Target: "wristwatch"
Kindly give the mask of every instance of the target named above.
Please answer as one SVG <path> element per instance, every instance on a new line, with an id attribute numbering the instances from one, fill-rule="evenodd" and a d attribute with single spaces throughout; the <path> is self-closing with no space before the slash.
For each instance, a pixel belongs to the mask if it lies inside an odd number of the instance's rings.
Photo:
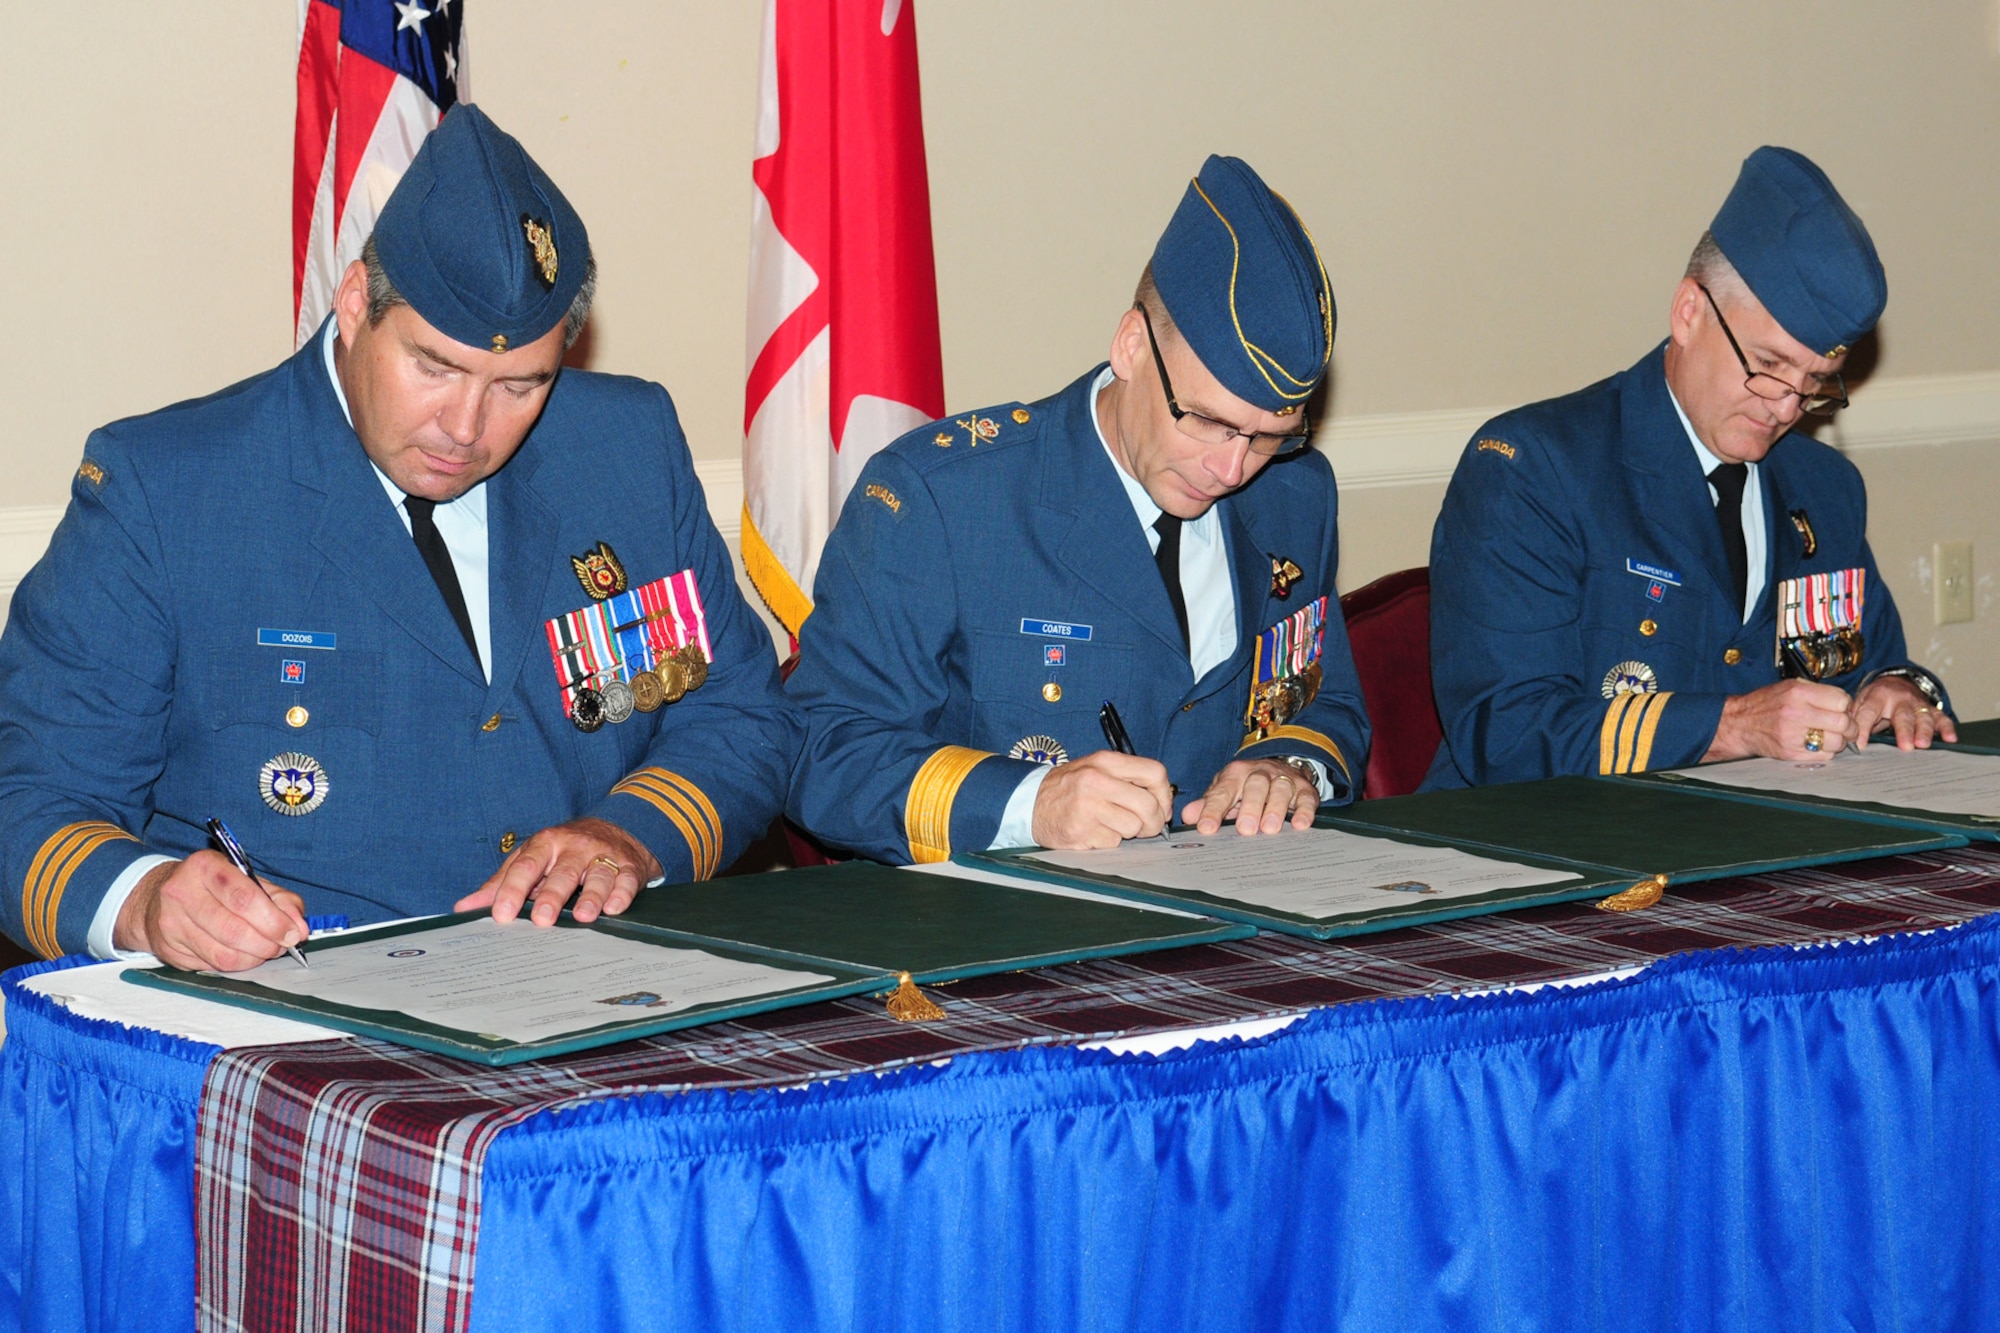
<path id="1" fill-rule="evenodd" d="M 1944 691 L 1941 683 L 1935 675 L 1921 666 L 1907 665 L 1879 669 L 1870 673 L 1863 678 L 1856 689 L 1856 696 L 1875 680 L 1885 677 L 1894 677 L 1906 680 L 1923 695 L 1931 706 L 1941 711 L 1947 711 Z"/>

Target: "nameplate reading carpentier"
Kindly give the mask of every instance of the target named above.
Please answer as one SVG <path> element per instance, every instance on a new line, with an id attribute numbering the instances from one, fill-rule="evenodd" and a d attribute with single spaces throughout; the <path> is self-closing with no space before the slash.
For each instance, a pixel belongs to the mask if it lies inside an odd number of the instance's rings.
<path id="1" fill-rule="evenodd" d="M 1626 561 L 1626 571 L 1649 580 L 1676 587 L 1682 586 L 1677 572 L 1628 557 Z"/>

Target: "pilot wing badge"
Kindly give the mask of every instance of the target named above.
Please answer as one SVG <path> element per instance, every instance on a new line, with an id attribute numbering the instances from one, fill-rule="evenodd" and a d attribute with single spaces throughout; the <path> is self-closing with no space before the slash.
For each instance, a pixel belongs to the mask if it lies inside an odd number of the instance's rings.
<path id="1" fill-rule="evenodd" d="M 583 555 L 570 557 L 573 569 L 584 590 L 593 600 L 601 601 L 626 591 L 628 584 L 625 570 L 612 548 L 606 542 L 600 541 Z"/>

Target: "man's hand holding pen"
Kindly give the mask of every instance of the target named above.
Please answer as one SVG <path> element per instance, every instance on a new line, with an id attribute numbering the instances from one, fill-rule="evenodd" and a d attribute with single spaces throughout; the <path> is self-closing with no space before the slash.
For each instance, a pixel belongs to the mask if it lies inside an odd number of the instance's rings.
<path id="1" fill-rule="evenodd" d="M 148 871 L 121 907 L 113 933 L 113 943 L 122 950 L 150 952 L 174 968 L 238 971 L 259 965 L 308 938 L 301 897 L 278 887 L 269 892 L 218 852 L 203 849 L 180 861 L 161 864 Z"/>
<path id="2" fill-rule="evenodd" d="M 1163 763 L 1137 756 L 1114 704 L 1106 701 L 1098 717 L 1108 748 L 1050 769 L 1037 792 L 1032 817 L 1032 837 L 1043 848 L 1076 849 L 1109 848 L 1128 838 L 1157 836 L 1171 820 L 1174 794 Z"/>

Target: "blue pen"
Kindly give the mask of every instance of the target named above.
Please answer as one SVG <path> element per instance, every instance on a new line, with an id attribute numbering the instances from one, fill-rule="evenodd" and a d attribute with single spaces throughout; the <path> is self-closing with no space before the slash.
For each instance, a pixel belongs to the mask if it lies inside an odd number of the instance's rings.
<path id="1" fill-rule="evenodd" d="M 212 817 L 206 821 L 206 827 L 211 836 L 237 869 L 264 890 L 269 896 L 274 891 L 255 871 L 247 854 L 224 823 L 218 817 Z M 309 967 L 305 955 L 294 945 L 285 945 L 285 952 L 303 967 Z"/>

